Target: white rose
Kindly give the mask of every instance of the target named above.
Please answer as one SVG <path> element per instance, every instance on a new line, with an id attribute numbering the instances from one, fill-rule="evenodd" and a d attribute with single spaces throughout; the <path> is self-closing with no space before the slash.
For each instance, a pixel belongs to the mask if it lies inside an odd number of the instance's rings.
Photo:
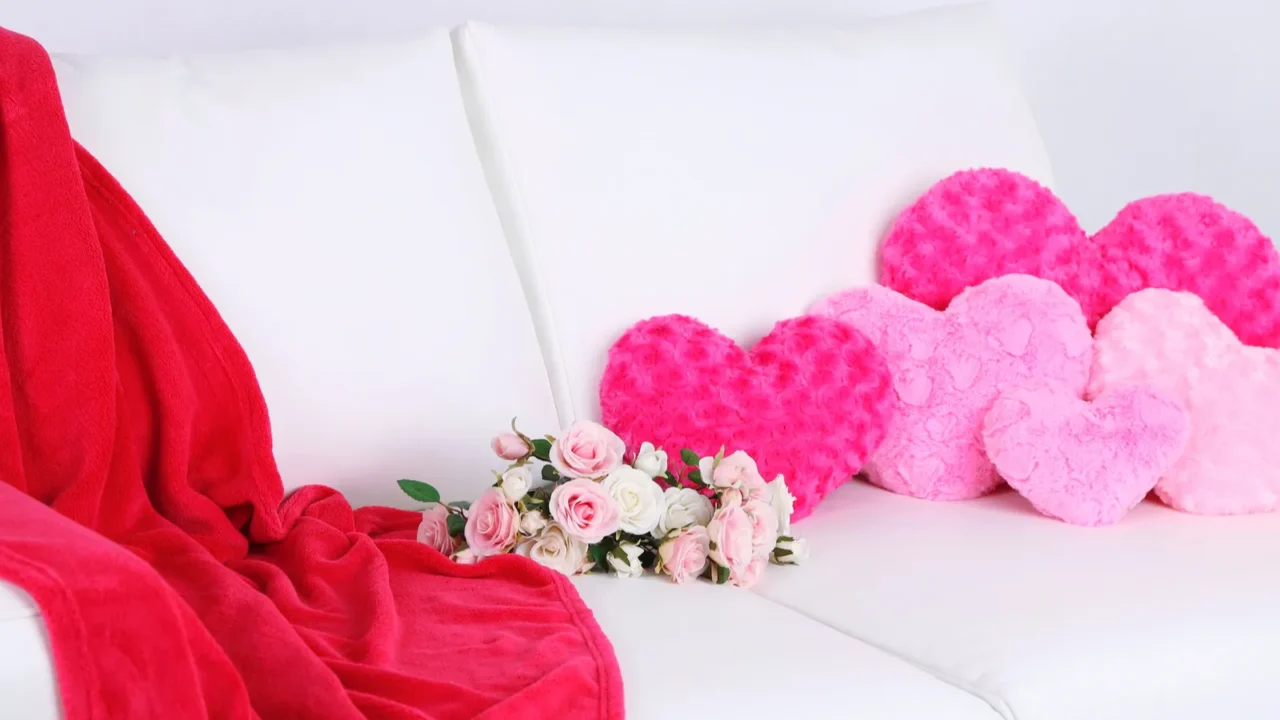
<path id="1" fill-rule="evenodd" d="M 630 543 L 622 543 L 607 554 L 607 561 L 611 570 L 620 578 L 633 578 L 643 576 L 644 570 L 640 558 L 644 551 L 640 546 Z"/>
<path id="2" fill-rule="evenodd" d="M 698 469 L 702 482 L 707 485 L 711 485 L 716 462 L 714 457 L 702 457 L 698 463 Z"/>
<path id="3" fill-rule="evenodd" d="M 535 511 L 527 511 L 521 515 L 519 526 L 519 532 L 527 536 L 535 536 L 548 526 L 547 520 L 541 512 Z"/>
<path id="4" fill-rule="evenodd" d="M 787 537 L 780 537 L 776 545 L 773 554 L 773 561 L 778 564 L 787 564 L 798 565 L 808 560 L 810 554 L 807 542 L 803 539 Z"/>
<path id="5" fill-rule="evenodd" d="M 585 543 L 569 537 L 558 523 L 553 522 L 548 524 L 545 530 L 541 535 L 518 544 L 515 548 L 515 552 L 551 569 L 566 575 L 573 575 L 581 570 L 586 563 L 587 547 Z"/>
<path id="6" fill-rule="evenodd" d="M 643 442 L 632 466 L 653 478 L 665 475 L 668 469 L 668 457 L 665 451 L 656 448 L 650 442 Z"/>
<path id="7" fill-rule="evenodd" d="M 665 506 L 663 514 L 657 526 L 652 532 L 654 537 L 663 538 L 671 531 L 695 525 L 705 526 L 709 523 L 713 513 L 712 502 L 692 488 L 668 488 L 663 495 Z"/>
<path id="8" fill-rule="evenodd" d="M 665 509 L 662 489 L 652 478 L 642 471 L 624 466 L 610 473 L 602 482 L 600 486 L 614 502 L 619 512 L 619 528 L 625 532 L 638 535 L 651 532 L 658 524 Z"/>
<path id="9" fill-rule="evenodd" d="M 465 565 L 476 564 L 482 559 L 467 547 L 454 554 L 453 561 L 458 564 Z"/>
<path id="10" fill-rule="evenodd" d="M 769 492 L 769 501 L 778 516 L 778 531 L 780 536 L 786 536 L 790 534 L 791 526 L 791 517 L 794 511 L 795 498 L 790 492 L 782 475 L 778 475 L 773 481 L 768 484 Z"/>
<path id="11" fill-rule="evenodd" d="M 502 473 L 500 485 L 503 493 L 510 502 L 515 503 L 522 499 L 527 493 L 533 481 L 530 471 L 524 466 L 515 466 Z"/>

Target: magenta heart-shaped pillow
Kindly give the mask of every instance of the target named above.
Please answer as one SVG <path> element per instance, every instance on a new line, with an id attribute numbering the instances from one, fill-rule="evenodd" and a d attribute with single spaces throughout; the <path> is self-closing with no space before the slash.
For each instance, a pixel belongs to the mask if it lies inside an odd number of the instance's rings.
<path id="1" fill-rule="evenodd" d="M 1075 392 L 1041 381 L 1018 386 L 1002 393 L 984 419 L 983 440 L 986 452 L 1003 479 L 1042 513 L 1075 525 L 1092 526 L 1114 524 L 1141 501 L 1182 454 L 1188 440 L 1189 422 L 1184 408 L 1166 393 L 1146 386 L 1114 387 L 1087 403 Z"/>
<path id="2" fill-rule="evenodd" d="M 812 313 L 844 321 L 864 332 L 884 355 L 893 377 L 895 418 L 888 435 L 864 468 L 871 482 L 898 493 L 934 500 L 958 500 L 978 497 L 995 489 L 1001 482 L 983 448 L 980 431 L 983 417 L 1003 389 L 1035 378 L 1055 382 L 1081 397 L 1087 382 L 1093 341 L 1079 305 L 1054 283 L 1025 275 L 1012 275 L 987 281 L 960 294 L 943 313 L 881 286 L 852 289 L 828 297 L 813 308 Z"/>
<path id="3" fill-rule="evenodd" d="M 1120 387 L 1143 384 L 1158 388 L 1178 400 L 1189 412 L 1191 432 L 1186 451 L 1154 487 L 1158 496 L 1172 507 L 1191 513 L 1217 515 L 1274 511 L 1280 506 L 1280 442 L 1276 441 L 1280 420 L 1280 350 L 1246 346 L 1194 294 L 1152 289 L 1135 293 L 1119 303 L 1097 326 L 1094 365 L 1088 393 L 1094 397 Z"/>
<path id="4" fill-rule="evenodd" d="M 647 440 L 675 455 L 686 447 L 705 457 L 723 448 L 750 453 L 767 480 L 782 474 L 796 498 L 794 519 L 806 517 L 829 491 L 854 476 L 884 437 L 891 417 L 890 380 L 885 360 L 866 337 L 848 325 L 827 318 L 803 317 L 780 322 L 748 352 L 725 336 L 691 317 L 672 315 L 644 320 L 631 328 L 612 346 L 600 387 L 602 419 L 634 452 Z"/>
<path id="5" fill-rule="evenodd" d="M 899 215 L 881 248 L 881 283 L 940 310 L 965 288 L 1005 274 L 1024 273 L 1055 281 L 1082 305 L 1091 327 L 1124 297 L 1143 288 L 1163 288 L 1196 293 L 1246 344 L 1280 348 L 1280 253 L 1250 220 L 1202 195 L 1178 194 L 1149 197 L 1129 204 L 1105 227 L 1090 237 L 1055 194 L 1029 178 L 1007 170 L 983 169 L 960 172 L 941 180 Z"/>

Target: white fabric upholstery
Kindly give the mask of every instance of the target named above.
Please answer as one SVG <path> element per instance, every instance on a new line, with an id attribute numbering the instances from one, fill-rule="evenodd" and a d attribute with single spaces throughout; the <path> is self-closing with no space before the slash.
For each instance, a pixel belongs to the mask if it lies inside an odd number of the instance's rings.
<path id="1" fill-rule="evenodd" d="M 60 703 L 47 636 L 37 607 L 25 592 L 0 580 L 0 718 L 18 720 L 55 720 L 60 717 Z"/>
<path id="2" fill-rule="evenodd" d="M 772 718 L 863 718 L 879 720 L 998 720 L 999 716 L 985 701 L 941 682 L 913 666 L 746 591 L 703 583 L 677 586 L 664 579 L 651 577 L 630 581 L 596 575 L 576 578 L 576 586 L 613 644 L 624 676 L 628 720 L 667 720 L 673 718 L 767 719 Z"/>
<path id="3" fill-rule="evenodd" d="M 273 420 L 275 451 L 287 488 L 318 482 L 338 487 L 357 503 L 404 503 L 393 481 L 404 476 L 430 480 L 455 497 L 470 497 L 488 484 L 493 460 L 486 441 L 518 412 L 531 429 L 554 427 L 554 409 L 526 307 L 476 155 L 459 94 L 448 31 L 442 28 L 408 41 L 161 59 L 56 58 L 59 80 L 73 133 L 130 191 L 215 303 L 255 364 Z"/>
<path id="4" fill-rule="evenodd" d="M 1214 518 L 1182 514 L 1152 502 L 1144 503 L 1117 525 L 1106 528 L 1077 528 L 1040 516 L 1013 492 L 964 503 L 936 503 L 898 496 L 858 482 L 836 490 L 813 515 L 795 527 L 815 551 L 809 564 L 790 572 L 769 572 L 758 593 L 843 632 L 899 655 L 989 700 L 1011 720 L 1187 720 L 1280 717 L 1275 675 L 1280 665 L 1280 515 Z"/>
<path id="5" fill-rule="evenodd" d="M 812 302 L 831 291 L 872 280 L 876 248 L 894 214 L 931 183 L 958 168 L 987 164 L 1014 168 L 1048 182 L 1048 164 L 1035 124 L 1000 50 L 1000 42 L 983 8 L 959 8 L 908 15 L 833 30 L 717 31 L 466 26 L 458 32 L 460 68 L 483 161 L 530 297 L 562 418 L 598 415 L 596 391 L 608 346 L 628 325 L 646 316 L 674 312 L 694 315 L 742 341 L 755 341 L 777 320 L 803 313 Z"/>

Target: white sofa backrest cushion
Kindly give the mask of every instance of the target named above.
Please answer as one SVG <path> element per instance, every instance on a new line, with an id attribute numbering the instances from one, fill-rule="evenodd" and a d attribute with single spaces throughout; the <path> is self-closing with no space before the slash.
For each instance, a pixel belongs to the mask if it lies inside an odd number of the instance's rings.
<path id="1" fill-rule="evenodd" d="M 390 42 L 162 59 L 55 58 L 73 135 L 109 169 L 133 195 L 217 306 L 255 365 L 273 421 L 275 453 L 287 488 L 318 482 L 340 488 L 356 503 L 408 503 L 394 485 L 401 476 L 429 480 L 457 499 L 469 499 L 493 481 L 487 440 L 518 412 L 529 428 L 552 428 L 555 411 L 527 309 L 480 166 L 460 98 L 448 29 Z"/>
<path id="2" fill-rule="evenodd" d="M 984 7 L 936 10 L 854 24 L 842 29 L 698 30 L 677 31 L 468 25 L 456 31 L 461 78 L 482 156 L 534 313 L 562 419 L 599 416 L 597 389 L 608 347 L 634 320 L 671 311 L 694 315 L 747 344 L 757 340 L 777 320 L 799 314 L 831 290 L 874 281 L 876 248 L 894 215 L 934 181 L 958 169 L 982 165 L 1011 167 L 1049 183 L 1048 162 L 1040 137 Z"/>

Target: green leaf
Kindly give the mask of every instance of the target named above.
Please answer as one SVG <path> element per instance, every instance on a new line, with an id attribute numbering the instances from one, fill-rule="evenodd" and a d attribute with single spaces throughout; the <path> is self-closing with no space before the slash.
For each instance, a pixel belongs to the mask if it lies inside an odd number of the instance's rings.
<path id="1" fill-rule="evenodd" d="M 793 554 L 793 551 L 786 549 L 775 548 L 773 554 L 775 558 L 781 558 L 786 557 Z"/>
<path id="2" fill-rule="evenodd" d="M 693 467 L 697 467 L 699 460 L 699 456 L 689 448 L 681 449 L 680 456 L 683 462 L 688 466 Z"/>
<path id="3" fill-rule="evenodd" d="M 709 546 L 709 550 L 713 552 L 717 550 L 717 545 L 715 541 L 710 541 Z"/>
<path id="4" fill-rule="evenodd" d="M 466 522 L 465 518 L 461 515 L 455 514 L 449 514 L 447 517 L 447 525 L 448 533 L 452 536 L 458 536 L 462 535 L 465 528 Z"/>
<path id="5" fill-rule="evenodd" d="M 450 503 L 451 506 L 460 510 L 468 510 L 471 505 L 471 501 L 458 501 L 456 502 Z"/>
<path id="6" fill-rule="evenodd" d="M 561 480 L 561 476 L 554 466 L 547 464 L 542 467 L 541 476 L 544 481 L 553 482 L 557 482 Z"/>
<path id="7" fill-rule="evenodd" d="M 716 565 L 715 567 L 716 579 L 715 577 L 716 584 L 723 584 L 729 581 L 730 571 L 728 568 Z"/>
<path id="8" fill-rule="evenodd" d="M 434 487 L 429 484 L 423 482 L 407 479 L 402 479 L 398 481 L 398 485 L 405 494 L 415 500 L 426 503 L 436 503 L 440 502 L 440 494 Z"/>
<path id="9" fill-rule="evenodd" d="M 679 487 L 679 482 L 675 476 L 670 470 L 665 473 L 665 478 L 668 484 L 673 487 Z"/>
<path id="10" fill-rule="evenodd" d="M 601 542 L 593 545 L 589 546 L 589 555 L 597 567 L 604 567 L 607 562 L 607 551 Z"/>
<path id="11" fill-rule="evenodd" d="M 545 462 L 549 462 L 549 455 L 551 448 L 551 442 L 545 439 L 533 439 L 531 443 L 533 448 L 533 456 L 536 458 Z"/>
<path id="12" fill-rule="evenodd" d="M 706 487 L 706 484 L 702 477 L 700 470 L 695 469 L 689 472 L 687 476 L 690 481 L 697 485 Z"/>

